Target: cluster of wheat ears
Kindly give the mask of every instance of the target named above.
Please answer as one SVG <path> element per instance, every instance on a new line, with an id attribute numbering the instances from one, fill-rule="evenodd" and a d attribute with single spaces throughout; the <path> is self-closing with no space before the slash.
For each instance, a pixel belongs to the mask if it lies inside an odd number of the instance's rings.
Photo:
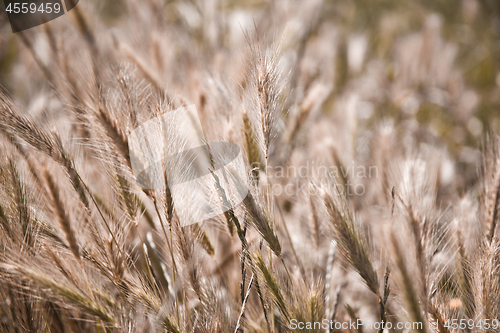
<path id="1" fill-rule="evenodd" d="M 413 120 L 411 111 L 401 121 L 375 116 L 374 123 L 363 116 L 361 99 L 384 105 L 370 90 L 407 91 L 426 83 L 445 90 L 454 62 L 436 67 L 448 54 L 434 17 L 407 43 L 421 49 L 411 61 L 396 52 L 401 69 L 388 73 L 375 63 L 348 85 L 338 86 L 344 71 L 336 65 L 347 53 L 337 42 L 340 32 L 321 19 L 322 0 L 288 6 L 273 1 L 262 20 L 251 20 L 247 26 L 220 22 L 212 3 L 189 2 L 175 7 L 186 16 L 169 17 L 171 2 L 152 1 L 127 1 L 126 19 L 116 23 L 103 22 L 84 1 L 62 19 L 16 35 L 20 56 L 13 68 L 11 87 L 0 94 L 0 332 L 289 332 L 294 322 L 342 322 L 359 319 L 385 323 L 422 322 L 423 326 L 356 329 L 368 332 L 493 332 L 499 330 L 482 326 L 455 328 L 445 323 L 453 319 L 491 320 L 500 318 L 500 238 L 498 229 L 500 192 L 500 139 L 495 133 L 485 137 L 481 158 L 476 158 L 477 175 L 459 175 L 465 168 L 446 147 L 426 138 L 432 135 Z M 223 180 L 214 176 L 224 214 L 204 222 L 181 226 L 168 184 L 161 190 L 141 189 L 133 173 L 127 135 L 147 120 L 192 103 L 196 106 L 208 142 L 232 142 L 243 148 L 249 193 L 240 205 L 233 205 L 225 193 Z M 295 172 L 309 160 L 343 172 Z M 350 332 L 351 328 L 328 327 L 325 331 Z M 279 27 L 285 17 L 294 18 L 285 30 Z M 356 60 L 340 62 L 356 70 Z M 358 173 L 362 167 L 377 171 L 372 174 Z M 316 326 L 302 331 L 325 332 Z M 347 193 L 354 184 L 359 191 Z"/>

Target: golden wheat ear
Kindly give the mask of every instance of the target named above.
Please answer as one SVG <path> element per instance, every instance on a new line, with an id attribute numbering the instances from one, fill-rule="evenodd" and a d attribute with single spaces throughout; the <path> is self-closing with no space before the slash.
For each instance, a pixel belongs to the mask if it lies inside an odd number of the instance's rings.
<path id="1" fill-rule="evenodd" d="M 492 243 L 494 237 L 496 232 L 498 219 L 500 218 L 499 212 L 500 208 L 500 153 L 499 148 L 500 140 L 498 135 L 493 133 L 486 138 L 485 151 L 483 161 L 483 166 L 482 173 L 484 190 L 483 188 L 482 198 L 484 218 L 484 224 L 486 239 L 488 243 Z"/>
<path id="2" fill-rule="evenodd" d="M 348 262 L 353 266 L 363 279 L 367 286 L 375 295 L 380 296 L 378 276 L 368 255 L 369 251 L 367 247 L 367 240 L 359 231 L 355 224 L 350 207 L 343 194 L 338 190 L 338 186 L 335 186 L 335 192 L 325 191 L 323 197 L 324 203 L 329 215 L 330 228 L 333 232 L 333 236 L 341 253 Z"/>
<path id="3" fill-rule="evenodd" d="M 59 221 L 62 230 L 63 230 L 72 253 L 77 260 L 81 262 L 80 247 L 77 241 L 77 237 L 74 232 L 70 218 L 67 210 L 63 204 L 59 187 L 56 184 L 54 180 L 48 171 L 45 171 L 45 177 L 51 194 L 53 199 L 53 206 Z"/>

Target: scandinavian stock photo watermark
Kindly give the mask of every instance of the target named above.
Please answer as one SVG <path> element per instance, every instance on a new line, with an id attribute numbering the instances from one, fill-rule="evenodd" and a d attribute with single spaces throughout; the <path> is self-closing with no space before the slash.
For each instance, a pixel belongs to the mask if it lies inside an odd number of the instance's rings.
<path id="1" fill-rule="evenodd" d="M 240 204 L 248 194 L 247 184 L 250 180 L 247 175 L 242 150 L 238 145 L 228 142 L 208 142 L 205 138 L 195 105 L 191 105 L 165 113 L 144 123 L 131 132 L 128 138 L 131 164 L 138 185 L 143 188 L 153 190 L 169 188 L 182 226 L 204 221 L 224 213 Z M 349 196 L 355 195 L 360 196 L 366 193 L 365 185 L 359 181 L 368 178 L 378 178 L 378 168 L 374 166 L 357 166 L 353 164 L 346 166 L 327 166 L 308 161 L 303 166 L 267 166 L 267 171 L 258 163 L 253 163 L 250 167 L 254 170 L 263 170 L 267 176 L 269 181 L 270 194 L 294 196 L 301 195 L 316 189 L 307 186 L 307 180 L 314 179 L 326 176 L 332 179 L 341 179 L 345 182 L 332 182 L 332 186 L 338 186 L 336 190 Z M 226 204 L 221 201 L 222 190 L 225 197 Z M 287 180 L 286 184 L 280 181 Z"/>
<path id="2" fill-rule="evenodd" d="M 427 324 L 420 322 L 412 322 L 372 321 L 359 319 L 346 321 L 337 321 L 326 319 L 319 321 L 301 321 L 294 319 L 290 319 L 289 329 L 292 330 L 349 330 L 361 332 L 367 330 L 373 331 L 388 330 L 422 331 L 424 327 L 428 327 L 429 330 L 434 331 L 442 327 L 452 330 L 471 330 L 475 329 L 496 330 L 500 327 L 500 322 L 496 319 L 475 319 L 457 319 L 447 320 L 441 323 L 436 320 L 430 319 Z"/>
<path id="3" fill-rule="evenodd" d="M 179 220 L 182 226 L 200 222 L 214 217 L 221 214 L 242 202 L 248 193 L 247 184 L 248 182 L 241 150 L 238 145 L 228 142 L 206 142 L 195 105 L 191 105 L 164 114 L 146 122 L 130 133 L 129 138 L 129 148 L 132 168 L 139 186 L 145 189 L 155 190 L 169 188 Z M 222 204 L 221 199 L 221 190 L 232 205 Z"/>
<path id="4" fill-rule="evenodd" d="M 326 319 L 321 320 L 323 321 L 300 321 L 296 319 L 291 319 L 289 327 L 290 330 L 343 330 L 351 330 L 360 332 L 366 330 L 396 329 L 401 330 L 422 330 L 425 325 L 421 322 L 401 322 L 393 323 L 389 321 L 386 322 L 382 321 L 377 321 L 373 322 L 360 319 L 345 321 L 337 321 Z M 429 322 L 429 329 L 433 329 L 437 324 L 433 322 Z"/>
<path id="5" fill-rule="evenodd" d="M 296 166 L 275 166 L 269 165 L 265 174 L 269 177 L 270 183 L 271 193 L 278 196 L 283 194 L 289 196 L 293 196 L 306 194 L 311 191 L 316 191 L 316 188 L 310 188 L 306 181 L 316 179 L 327 177 L 331 179 L 335 179 L 339 182 L 331 185 L 337 187 L 338 192 L 348 196 L 363 196 L 366 192 L 366 188 L 362 180 L 375 178 L 379 178 L 379 171 L 377 166 L 373 166 L 355 165 L 353 161 L 351 165 L 343 166 L 329 166 L 312 161 L 307 160 L 304 165 Z M 251 164 L 252 170 L 265 170 L 264 166 L 257 162 Z M 281 183 L 280 180 L 287 180 L 287 183 Z"/>

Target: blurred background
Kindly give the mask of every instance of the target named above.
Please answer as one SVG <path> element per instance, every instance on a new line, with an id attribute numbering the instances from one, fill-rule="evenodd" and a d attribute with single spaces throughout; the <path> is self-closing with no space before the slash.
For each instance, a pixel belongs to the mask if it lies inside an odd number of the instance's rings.
<path id="1" fill-rule="evenodd" d="M 156 21 L 161 21 L 161 26 L 178 35 L 177 56 L 187 49 L 196 54 L 204 54 L 208 58 L 199 61 L 209 67 L 211 62 L 216 62 L 243 48 L 246 32 L 256 28 L 265 39 L 282 39 L 282 50 L 289 62 L 290 89 L 299 101 L 315 83 L 321 83 L 321 87 L 310 92 L 322 101 L 316 111 L 328 116 L 352 119 L 348 124 L 355 130 L 370 130 L 387 121 L 395 126 L 404 143 L 404 132 L 412 132 L 411 138 L 422 143 L 445 147 L 456 162 L 457 171 L 465 175 L 460 186 L 467 187 L 476 175 L 477 152 L 484 134 L 490 130 L 498 130 L 500 125 L 500 2 L 495 0 L 384 0 L 240 1 L 218 0 L 196 1 L 163 1 L 147 0 L 156 11 L 142 14 L 149 18 L 148 25 L 154 26 Z M 30 95 L 33 89 L 49 85 L 34 63 L 26 67 L 26 63 L 33 62 L 33 56 L 17 35 L 12 34 L 6 15 L 2 8 L 0 32 L 0 83 L 12 96 L 28 105 L 42 102 Z M 117 31 L 129 25 L 130 20 L 141 12 L 140 3 L 126 0 L 83 0 L 81 6 L 87 9 L 89 21 L 96 26 L 96 34 L 99 39 L 99 30 Z M 50 63 L 49 48 L 43 26 L 25 32 L 42 62 Z M 156 37 L 154 29 L 144 26 L 144 33 L 152 39 Z M 142 39 L 135 35 L 132 41 Z"/>

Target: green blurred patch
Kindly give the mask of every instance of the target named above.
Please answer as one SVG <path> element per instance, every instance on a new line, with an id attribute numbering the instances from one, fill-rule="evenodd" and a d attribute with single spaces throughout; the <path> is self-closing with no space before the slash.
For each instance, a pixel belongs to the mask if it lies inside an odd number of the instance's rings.
<path id="1" fill-rule="evenodd" d="M 439 137 L 443 139 L 448 145 L 451 152 L 454 153 L 454 130 L 456 126 L 460 126 L 452 113 L 448 110 L 437 104 L 430 102 L 425 102 L 421 104 L 416 116 L 417 121 L 422 125 L 428 125 L 436 131 Z"/>
<path id="2" fill-rule="evenodd" d="M 470 84 L 480 89 L 484 89 L 495 85 L 496 75 L 496 69 L 497 65 L 495 60 L 492 55 L 493 54 L 488 54 L 485 58 L 481 60 L 470 70 L 466 72 L 466 77 Z"/>
<path id="3" fill-rule="evenodd" d="M 489 103 L 483 100 L 477 111 L 477 117 L 482 121 L 483 125 L 483 131 L 486 132 L 493 130 L 498 132 L 498 130 L 500 127 L 500 104 L 497 100 L 495 103 Z"/>
<path id="4" fill-rule="evenodd" d="M 10 85 L 9 75 L 13 65 L 17 58 L 19 53 L 18 40 L 14 34 L 10 34 L 4 46 L 2 40 L 2 46 L 0 50 L 0 84 L 7 88 L 11 88 Z"/>
<path id="5" fill-rule="evenodd" d="M 420 124 L 429 124 L 437 120 L 442 121 L 446 116 L 445 110 L 440 106 L 434 103 L 425 102 L 421 104 L 416 116 L 417 120 Z"/>
<path id="6" fill-rule="evenodd" d="M 128 12 L 128 7 L 126 1 L 122 0 L 100 0 L 95 2 L 96 9 L 100 16 L 102 20 L 106 23 L 111 25 L 115 23 L 125 16 Z"/>
<path id="7" fill-rule="evenodd" d="M 269 1 L 263 0 L 223 0 L 225 1 L 221 1 L 221 5 L 224 10 L 245 9 L 252 9 L 261 8 L 267 5 Z"/>

